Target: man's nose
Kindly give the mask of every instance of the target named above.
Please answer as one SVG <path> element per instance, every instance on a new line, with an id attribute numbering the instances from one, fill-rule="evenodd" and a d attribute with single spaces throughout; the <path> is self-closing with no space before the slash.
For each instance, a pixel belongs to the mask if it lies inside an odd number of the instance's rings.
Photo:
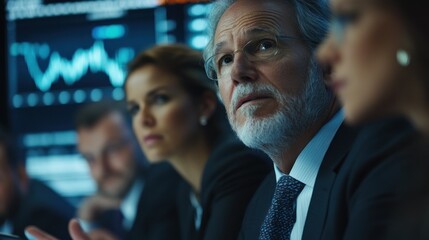
<path id="1" fill-rule="evenodd" d="M 232 65 L 231 65 L 229 70 L 231 79 L 234 83 L 234 84 L 238 84 L 245 81 L 252 81 L 256 79 L 257 75 L 256 63 L 249 60 L 247 56 L 246 57 L 246 53 L 241 51 L 242 52 L 238 52 L 234 55 L 234 59 Z"/>
<path id="2" fill-rule="evenodd" d="M 106 156 L 99 156 L 97 160 L 96 158 L 95 160 L 92 167 L 94 176 L 97 179 L 102 179 L 106 176 L 108 172 L 110 167 Z"/>

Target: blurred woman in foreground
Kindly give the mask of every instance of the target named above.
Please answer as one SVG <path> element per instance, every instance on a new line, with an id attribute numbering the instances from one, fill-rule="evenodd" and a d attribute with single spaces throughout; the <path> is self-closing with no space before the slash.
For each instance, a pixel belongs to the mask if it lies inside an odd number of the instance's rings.
<path id="1" fill-rule="evenodd" d="M 428 151 L 429 141 L 429 23 L 426 9 L 417 1 L 393 0 L 331 0 L 333 19 L 330 34 L 320 46 L 318 52 L 319 61 L 331 67 L 332 73 L 331 85 L 343 104 L 347 123 L 358 124 L 375 121 L 390 116 L 399 115 L 410 121 L 421 135 L 417 142 L 406 142 L 396 151 L 396 155 L 405 159 L 407 163 L 396 177 L 402 182 L 403 194 L 398 199 L 398 205 L 391 210 L 396 216 L 392 220 L 390 233 L 385 239 L 429 239 L 429 155 Z"/>
<path id="2" fill-rule="evenodd" d="M 350 123 L 359 123 L 390 115 L 402 115 L 409 119 L 422 133 L 429 135 L 429 67 L 429 21 L 427 17 L 427 11 L 416 1 L 394 0 L 367 0 L 363 1 L 351 0 L 331 0 L 333 19 L 330 34 L 320 46 L 318 52 L 318 56 L 321 61 L 332 68 L 332 76 L 331 85 L 339 97 L 345 109 L 346 120 Z"/>

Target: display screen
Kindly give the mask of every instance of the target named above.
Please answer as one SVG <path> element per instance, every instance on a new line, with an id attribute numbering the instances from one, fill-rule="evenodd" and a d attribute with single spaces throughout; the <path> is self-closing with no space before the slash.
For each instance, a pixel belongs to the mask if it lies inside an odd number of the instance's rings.
<path id="1" fill-rule="evenodd" d="M 159 3 L 171 3 L 167 1 L 132 1 L 122 0 L 112 1 L 8 0 L 6 4 L 6 59 L 8 71 L 8 114 L 11 131 L 17 134 L 20 147 L 24 153 L 28 172 L 31 176 L 45 181 L 66 197 L 78 199 L 95 191 L 95 186 L 90 177 L 87 165 L 76 150 L 76 134 L 73 128 L 74 113 L 79 106 L 85 103 L 109 99 L 120 101 L 124 98 L 123 86 L 126 73 L 126 64 L 139 52 L 158 43 L 177 42 L 185 43 L 197 49 L 202 49 L 208 41 L 203 32 L 207 26 L 205 18 L 209 5 L 204 3 L 170 4 L 163 5 Z"/>

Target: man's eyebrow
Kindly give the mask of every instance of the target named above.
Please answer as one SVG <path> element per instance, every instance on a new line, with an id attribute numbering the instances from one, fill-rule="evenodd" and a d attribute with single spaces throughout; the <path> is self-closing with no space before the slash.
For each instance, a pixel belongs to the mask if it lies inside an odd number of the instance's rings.
<path id="1" fill-rule="evenodd" d="M 215 49 L 214 53 L 215 55 L 221 52 L 221 50 L 226 43 L 225 41 L 221 41 L 221 42 L 215 44 Z"/>
<path id="2" fill-rule="evenodd" d="M 274 30 L 270 29 L 270 28 L 254 27 L 250 29 L 245 32 L 246 35 L 255 35 L 263 33 L 264 34 L 268 33 L 270 34 L 274 33 Z"/>
<path id="3" fill-rule="evenodd" d="M 263 34 L 275 34 L 275 31 L 269 28 L 255 27 L 249 29 L 244 32 L 244 35 L 248 37 L 251 36 L 255 36 Z M 222 41 L 220 42 L 215 44 L 214 53 L 215 55 L 221 52 L 222 52 L 223 47 L 226 45 L 226 41 Z"/>

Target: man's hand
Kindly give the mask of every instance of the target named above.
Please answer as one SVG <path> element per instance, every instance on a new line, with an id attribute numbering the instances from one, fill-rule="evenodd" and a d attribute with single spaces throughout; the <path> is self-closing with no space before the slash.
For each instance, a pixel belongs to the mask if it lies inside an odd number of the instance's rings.
<path id="1" fill-rule="evenodd" d="M 70 235 L 73 240 L 116 240 L 116 238 L 110 233 L 108 231 L 99 229 L 91 231 L 90 233 L 85 233 L 76 219 L 72 219 L 69 223 L 69 231 Z M 45 232 L 33 226 L 30 226 L 26 228 L 26 232 L 32 236 L 32 237 L 34 237 L 29 239 L 42 240 L 56 240 L 58 239 Z"/>
<path id="2" fill-rule="evenodd" d="M 38 228 L 33 226 L 30 226 L 25 229 L 25 230 L 27 238 L 31 240 L 57 240 L 56 238 L 43 231 Z"/>
<path id="3" fill-rule="evenodd" d="M 120 200 L 111 198 L 97 194 L 97 195 L 92 196 L 85 199 L 80 206 L 78 210 L 78 217 L 81 219 L 88 221 L 93 221 L 96 219 L 97 215 L 104 211 L 111 209 L 118 209 L 120 205 Z"/>
<path id="4" fill-rule="evenodd" d="M 74 219 L 70 221 L 69 226 L 69 232 L 73 240 L 116 240 L 116 237 L 108 231 L 107 230 L 99 229 L 92 230 L 91 232 L 87 233 L 84 232 L 79 223 L 76 219 Z"/>

